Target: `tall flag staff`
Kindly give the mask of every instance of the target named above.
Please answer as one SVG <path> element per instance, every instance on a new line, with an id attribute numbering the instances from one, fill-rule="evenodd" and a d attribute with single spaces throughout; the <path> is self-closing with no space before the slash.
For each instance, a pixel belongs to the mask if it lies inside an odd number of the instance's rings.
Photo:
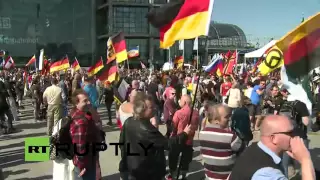
<path id="1" fill-rule="evenodd" d="M 184 40 L 180 40 L 179 43 L 179 50 L 182 50 L 182 59 L 184 60 L 185 58 L 184 53 L 185 55 L 184 50 Z M 182 68 L 183 70 L 184 65 L 184 61 L 183 61 Z"/>
<path id="2" fill-rule="evenodd" d="M 159 8 L 152 9 L 147 15 L 147 18 L 150 24 L 159 29 L 160 33 L 160 46 L 163 50 L 173 45 L 176 41 L 180 40 L 191 39 L 201 36 L 206 36 L 205 41 L 205 58 L 207 59 L 208 55 L 207 44 L 210 24 L 214 1 L 214 0 L 178 0 L 172 1 Z M 179 165 L 176 179 L 178 179 L 180 174 L 181 164 L 184 155 L 182 154 Z M 190 124 L 195 104 L 195 98 L 194 98 L 188 124 Z M 197 85 L 195 90 L 195 94 L 197 94 L 201 72 L 200 72 L 197 79 Z"/>
<path id="3" fill-rule="evenodd" d="M 39 68 L 38 68 L 40 72 L 43 68 L 44 56 L 44 49 L 42 49 L 40 50 L 39 63 Z"/>
<path id="4" fill-rule="evenodd" d="M 169 57 L 168 61 L 171 65 L 172 63 L 171 55 L 170 48 L 171 47 L 167 48 L 168 52 L 168 59 Z"/>
<path id="5" fill-rule="evenodd" d="M 199 47 L 198 43 L 199 39 L 197 36 L 194 41 L 193 51 L 194 50 L 196 50 L 197 54 L 196 52 L 196 69 L 199 69 L 199 50 L 198 52 Z"/>

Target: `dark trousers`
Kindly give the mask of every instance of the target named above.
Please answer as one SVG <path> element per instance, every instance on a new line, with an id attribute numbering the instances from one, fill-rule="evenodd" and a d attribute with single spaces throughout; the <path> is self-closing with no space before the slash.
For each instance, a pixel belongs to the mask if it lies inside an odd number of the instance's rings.
<path id="1" fill-rule="evenodd" d="M 137 178 L 129 174 L 127 176 L 123 178 L 122 176 L 121 179 L 122 180 L 163 180 L 163 177 L 155 177 L 156 175 L 154 177 L 142 178 Z"/>
<path id="2" fill-rule="evenodd" d="M 40 120 L 41 119 L 40 114 L 40 110 L 41 104 L 39 100 L 33 99 L 34 112 L 34 116 L 35 120 Z"/>
<path id="3" fill-rule="evenodd" d="M 177 172 L 176 171 L 179 165 L 178 163 L 180 152 L 181 154 L 181 160 L 180 158 L 181 163 L 180 174 L 184 176 L 185 176 L 188 171 L 190 162 L 192 161 L 193 155 L 193 146 L 191 145 L 185 145 L 181 146 L 181 145 L 178 146 L 179 145 L 175 146 L 171 149 L 169 151 L 169 156 L 168 154 L 169 162 L 169 167 L 171 175 L 175 178 Z"/>
<path id="4" fill-rule="evenodd" d="M 86 171 L 83 176 L 79 177 L 77 176 L 80 174 L 81 170 L 77 167 L 75 167 L 74 172 L 74 176 L 75 180 L 95 180 L 96 178 L 96 163 L 93 163 L 91 167 L 90 165 L 90 167 L 86 169 Z"/>
<path id="5" fill-rule="evenodd" d="M 47 119 L 47 110 L 48 106 L 44 105 L 42 106 L 40 111 L 41 111 L 40 115 L 40 119 Z"/>
<path id="6" fill-rule="evenodd" d="M 13 122 L 13 117 L 12 113 L 10 109 L 6 109 L 8 110 L 3 110 L 0 114 L 1 128 L 8 129 L 12 129 L 13 127 L 12 120 Z M 7 116 L 7 122 L 5 117 L 5 116 Z"/>
<path id="7" fill-rule="evenodd" d="M 167 127 L 166 135 L 164 135 L 168 138 L 169 138 L 173 130 L 172 124 L 172 120 L 166 120 L 166 129 Z"/>
<path id="8" fill-rule="evenodd" d="M 112 103 L 114 102 L 108 102 L 106 101 L 105 103 L 108 114 L 109 122 L 112 122 L 112 116 L 111 111 Z"/>

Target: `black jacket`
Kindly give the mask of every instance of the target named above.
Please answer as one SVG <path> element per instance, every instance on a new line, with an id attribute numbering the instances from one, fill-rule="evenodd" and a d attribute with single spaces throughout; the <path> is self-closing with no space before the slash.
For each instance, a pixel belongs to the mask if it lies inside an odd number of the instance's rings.
<path id="1" fill-rule="evenodd" d="M 165 138 L 158 129 L 153 126 L 148 119 L 144 120 L 136 120 L 132 117 L 127 119 L 124 125 L 121 133 L 119 142 L 121 143 L 130 144 L 130 148 L 123 148 L 127 146 L 122 146 L 121 151 L 122 158 L 119 165 L 119 172 L 128 172 L 132 176 L 140 180 L 149 180 L 160 179 L 164 177 L 166 173 L 166 162 L 164 150 L 169 149 L 173 146 L 179 144 L 184 144 L 187 139 L 187 134 L 183 133 L 169 139 Z M 140 142 L 145 147 L 152 146 L 148 150 L 146 156 L 144 150 L 139 144 Z M 135 156 L 128 156 L 128 152 L 133 153 L 138 153 L 141 155 Z"/>
<path id="2" fill-rule="evenodd" d="M 271 156 L 266 153 L 259 147 L 257 143 L 253 143 L 252 145 L 247 148 L 241 156 L 237 159 L 235 164 L 230 175 L 229 180 L 251 180 L 253 175 L 260 169 L 265 167 L 269 167 L 280 170 L 283 174 L 284 170 L 283 168 L 281 164 L 282 163 L 276 164 L 275 163 Z"/>
<path id="3" fill-rule="evenodd" d="M 4 113 L 5 111 L 9 110 L 10 107 L 8 103 L 7 102 L 6 98 L 10 96 L 9 95 L 7 89 L 5 85 L 5 83 L 0 80 L 0 114 Z"/>

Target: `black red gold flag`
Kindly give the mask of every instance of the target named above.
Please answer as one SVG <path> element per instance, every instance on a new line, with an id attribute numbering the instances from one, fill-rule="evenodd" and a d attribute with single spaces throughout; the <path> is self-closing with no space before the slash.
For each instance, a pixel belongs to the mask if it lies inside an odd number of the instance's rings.
<path id="1" fill-rule="evenodd" d="M 154 9 L 147 14 L 148 21 L 155 27 L 160 29 L 160 48 L 166 49 L 170 47 L 178 40 L 191 39 L 204 35 L 208 35 L 210 23 L 214 0 L 173 0 L 167 4 L 159 8 Z"/>

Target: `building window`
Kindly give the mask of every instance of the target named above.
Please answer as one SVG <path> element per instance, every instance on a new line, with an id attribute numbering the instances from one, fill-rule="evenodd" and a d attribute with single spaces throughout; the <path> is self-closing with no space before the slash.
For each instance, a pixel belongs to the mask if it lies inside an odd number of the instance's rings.
<path id="1" fill-rule="evenodd" d="M 1 1 L 0 4 L 1 8 L 0 25 L 0 37 L 1 49 L 4 49 L 12 55 L 16 62 L 16 64 L 26 64 L 33 54 L 39 55 L 40 48 L 44 48 L 46 57 L 55 60 L 60 59 L 67 54 L 72 60 L 75 55 L 77 57 L 81 65 L 84 66 L 91 61 L 93 52 L 92 40 L 93 36 L 91 25 L 93 9 L 92 6 L 91 1 L 85 0 L 77 0 L 41 1 L 19 0 L 21 1 Z M 6 41 L 2 42 L 4 36 Z"/>
<path id="2" fill-rule="evenodd" d="M 141 61 L 142 60 L 147 60 L 149 55 L 148 52 L 148 39 L 126 39 L 127 51 L 131 51 L 129 50 L 136 48 L 138 45 L 139 47 L 139 51 Z"/>
<path id="3" fill-rule="evenodd" d="M 165 50 L 161 49 L 160 48 L 160 40 L 158 39 L 154 39 L 153 42 L 153 49 L 154 57 L 153 61 L 154 61 L 153 63 L 155 64 L 156 62 L 160 63 L 164 63 L 167 58 L 166 59 L 166 55 Z"/>
<path id="4" fill-rule="evenodd" d="M 109 24 L 108 21 L 108 9 L 106 10 L 97 11 L 96 18 L 96 23 L 97 27 L 96 31 L 98 36 L 103 34 L 107 34 L 109 30 L 108 25 Z"/>
<path id="5" fill-rule="evenodd" d="M 113 19 L 114 23 L 113 22 L 114 27 L 114 31 L 117 32 L 122 31 L 129 34 L 142 33 L 148 33 L 148 23 L 146 18 L 145 17 L 148 11 L 148 8 L 143 8 L 137 7 L 133 8 L 125 7 L 115 7 L 114 10 L 114 16 L 113 14 L 114 20 Z"/>
<path id="6" fill-rule="evenodd" d="M 163 4 L 167 3 L 167 0 L 153 0 L 153 3 L 156 4 Z"/>
<path id="7" fill-rule="evenodd" d="M 149 0 L 113 0 L 113 2 L 117 2 L 132 3 L 136 3 L 145 4 L 149 3 Z"/>

